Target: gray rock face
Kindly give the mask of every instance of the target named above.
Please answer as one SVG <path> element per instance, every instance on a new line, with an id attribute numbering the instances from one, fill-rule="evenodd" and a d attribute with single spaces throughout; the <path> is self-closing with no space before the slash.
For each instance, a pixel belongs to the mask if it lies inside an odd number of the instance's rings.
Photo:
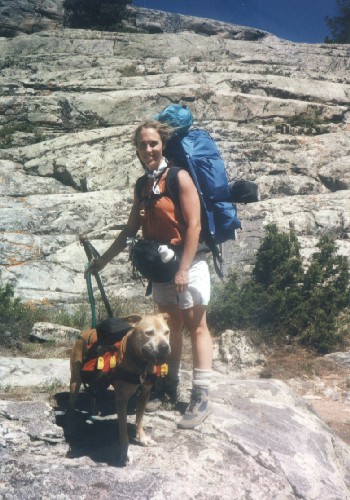
<path id="1" fill-rule="evenodd" d="M 160 11 L 141 8 L 136 9 L 131 7 L 129 10 L 131 14 L 135 19 L 135 26 L 140 30 L 146 31 L 151 34 L 164 33 L 178 33 L 184 31 L 191 31 L 198 34 L 206 36 L 211 36 L 215 35 L 224 38 L 251 40 L 257 40 L 264 37 L 267 33 L 264 31 L 248 27 L 230 24 L 209 19 L 199 18 L 191 16 L 187 16 Z"/>
<path id="2" fill-rule="evenodd" d="M 3 30 L 12 23 L 14 31 L 32 34 L 0 39 L 0 232 L 1 281 L 13 283 L 18 295 L 29 301 L 46 301 L 53 306 L 74 306 L 86 298 L 83 268 L 86 259 L 78 240 L 78 233 L 88 233 L 100 253 L 107 248 L 124 224 L 132 201 L 134 181 L 142 172 L 129 138 L 139 122 L 149 118 L 172 101 L 189 105 L 195 117 L 195 125 L 206 128 L 216 140 L 226 162 L 230 179 L 242 178 L 256 182 L 259 188 L 261 202 L 237 208 L 244 228 L 237 241 L 224 245 L 225 267 L 249 271 L 265 225 L 274 221 L 282 229 L 294 227 L 300 239 L 304 258 L 309 257 L 319 236 L 325 233 L 333 235 L 342 254 L 350 255 L 349 236 L 350 122 L 349 47 L 345 45 L 313 45 L 290 43 L 259 30 L 142 9 L 130 9 L 134 33 L 60 29 L 61 5 L 59 1 L 42 1 L 39 8 L 56 12 L 48 26 L 39 25 L 38 30 L 23 28 L 21 19 L 33 19 L 34 2 L 25 0 L 15 3 L 0 1 L 1 16 L 0 25 Z M 144 296 L 144 286 L 134 283 L 127 252 L 123 252 L 102 274 L 108 293 L 120 296 Z"/>
<path id="3" fill-rule="evenodd" d="M 62 0 L 8 0 L 0 0 L 0 36 L 7 37 L 12 37 L 24 33 L 28 34 L 44 30 L 54 29 L 62 25 L 63 15 Z"/>
<path id="4" fill-rule="evenodd" d="M 1 358 L 0 375 L 0 389 L 4 391 L 15 388 L 26 387 L 40 388 L 45 389 L 57 385 L 63 387 L 67 386 L 69 382 L 69 359 L 56 359 L 52 358 L 40 359 L 8 357 Z"/>
<path id="5" fill-rule="evenodd" d="M 100 419 L 89 425 L 83 413 L 76 413 L 80 423 L 73 438 L 65 440 L 59 415 L 55 424 L 55 414 L 46 402 L 0 400 L 0 452 L 2 465 L 0 469 L 0 493 L 5 498 L 36 498 L 43 496 L 66 499 L 105 496 L 123 498 L 171 498 L 269 499 L 274 498 L 287 499 L 304 498 L 317 500 L 321 498 L 350 499 L 350 448 L 331 433 L 329 428 L 300 400 L 294 397 L 285 384 L 277 381 L 235 380 L 228 375 L 216 375 L 213 385 L 213 414 L 195 431 L 179 431 L 175 426 L 180 414 L 162 411 L 145 417 L 147 431 L 157 442 L 157 446 L 146 448 L 131 444 L 134 461 L 126 470 L 116 467 L 116 456 L 118 449 L 118 433 L 116 421 Z M 55 398 L 62 401 L 65 393 L 58 393 Z M 109 399 L 113 407 L 113 397 L 111 393 Z M 130 419 L 130 431 L 133 426 Z"/>

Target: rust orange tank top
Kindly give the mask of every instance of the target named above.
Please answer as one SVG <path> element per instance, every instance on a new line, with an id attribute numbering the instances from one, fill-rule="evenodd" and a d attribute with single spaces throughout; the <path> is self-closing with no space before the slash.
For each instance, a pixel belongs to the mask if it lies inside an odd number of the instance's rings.
<path id="1" fill-rule="evenodd" d="M 186 229 L 186 225 L 180 207 L 176 206 L 171 198 L 166 196 L 154 199 L 152 199 L 154 180 L 150 178 L 141 193 L 142 195 L 140 205 L 140 219 L 142 231 L 144 239 L 157 241 L 161 243 L 177 245 L 181 245 L 183 241 Z M 164 193 L 166 189 L 165 178 L 163 174 L 157 185 L 160 193 Z"/>

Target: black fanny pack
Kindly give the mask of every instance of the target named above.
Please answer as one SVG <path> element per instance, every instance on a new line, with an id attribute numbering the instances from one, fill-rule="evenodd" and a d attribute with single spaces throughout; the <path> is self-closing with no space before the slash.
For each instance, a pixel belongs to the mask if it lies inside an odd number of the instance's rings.
<path id="1" fill-rule="evenodd" d="M 180 260 L 180 250 L 174 246 L 170 245 L 164 246 L 158 242 L 147 240 L 137 240 L 132 245 L 130 251 L 130 257 L 133 267 L 145 278 L 154 283 L 164 283 L 171 282 L 179 268 Z"/>

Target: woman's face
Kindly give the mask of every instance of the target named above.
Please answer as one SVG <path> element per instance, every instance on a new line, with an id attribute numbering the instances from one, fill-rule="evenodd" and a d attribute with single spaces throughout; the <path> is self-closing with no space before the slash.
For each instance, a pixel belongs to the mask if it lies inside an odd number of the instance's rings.
<path id="1" fill-rule="evenodd" d="M 156 170 L 159 166 L 162 160 L 163 154 L 163 146 L 161 138 L 159 134 L 156 129 L 152 128 L 143 128 L 140 132 L 137 139 L 137 152 L 141 161 L 146 167 L 148 170 L 152 171 Z"/>

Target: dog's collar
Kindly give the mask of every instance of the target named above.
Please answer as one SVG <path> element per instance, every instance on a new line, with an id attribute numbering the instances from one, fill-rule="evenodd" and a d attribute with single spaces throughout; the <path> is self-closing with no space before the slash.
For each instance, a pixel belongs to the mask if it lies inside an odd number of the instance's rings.
<path id="1" fill-rule="evenodd" d="M 128 349 L 124 353 L 124 360 L 126 357 L 126 366 L 131 367 L 133 371 L 125 370 L 121 365 L 117 366 L 114 376 L 115 380 L 122 380 L 126 382 L 139 385 L 143 385 L 147 381 L 148 373 L 152 364 L 150 361 L 145 361 L 143 357 L 137 352 L 133 345 L 128 345 Z"/>

